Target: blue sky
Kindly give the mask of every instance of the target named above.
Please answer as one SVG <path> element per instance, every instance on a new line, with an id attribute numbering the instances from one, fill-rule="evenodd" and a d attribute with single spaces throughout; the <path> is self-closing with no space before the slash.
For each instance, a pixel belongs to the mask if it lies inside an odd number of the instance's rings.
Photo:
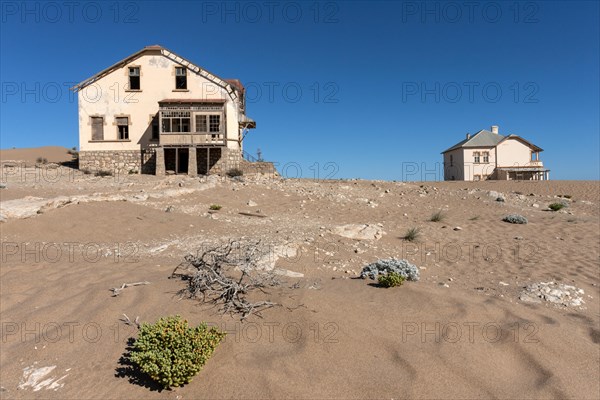
<path id="1" fill-rule="evenodd" d="M 2 1 L 0 79 L 2 83 L 0 148 L 58 145 L 69 147 L 78 145 L 77 102 L 67 88 L 147 45 L 160 44 L 224 78 L 238 78 L 248 87 L 248 113 L 259 126 L 248 134 L 244 149 L 253 154 L 259 147 L 265 159 L 277 162 L 286 176 L 411 180 L 440 179 L 441 151 L 463 139 L 466 133 L 499 125 L 501 134 L 519 134 L 545 150 L 540 157 L 551 171 L 551 179 L 600 179 L 599 2 L 585 2 L 447 2 L 443 1 L 365 2 L 260 1 L 254 2 L 156 2 L 38 2 Z"/>

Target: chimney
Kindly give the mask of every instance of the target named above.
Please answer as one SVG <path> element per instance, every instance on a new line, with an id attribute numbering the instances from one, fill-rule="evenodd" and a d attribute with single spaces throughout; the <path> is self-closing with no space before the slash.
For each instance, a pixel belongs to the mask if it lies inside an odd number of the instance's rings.
<path id="1" fill-rule="evenodd" d="M 471 134 L 469 133 L 466 134 L 466 139 L 470 139 L 471 138 Z"/>
<path id="2" fill-rule="evenodd" d="M 496 134 L 500 133 L 498 131 L 499 127 L 497 125 L 493 125 L 492 127 L 491 125 L 491 131 L 492 133 Z"/>

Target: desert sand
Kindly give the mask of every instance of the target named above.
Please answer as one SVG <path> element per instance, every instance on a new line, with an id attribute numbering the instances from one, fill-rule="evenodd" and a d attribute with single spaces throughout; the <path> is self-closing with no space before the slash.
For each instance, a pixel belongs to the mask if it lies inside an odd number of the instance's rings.
<path id="1" fill-rule="evenodd" d="M 2 259 L 0 273 L 2 348 L 0 359 L 0 396 L 7 399 L 168 398 L 176 399 L 217 398 L 400 398 L 597 399 L 599 395 L 600 330 L 599 279 L 600 245 L 600 186 L 597 181 L 479 182 L 386 182 L 382 181 L 283 179 L 269 175 L 239 178 L 135 175 L 99 177 L 64 167 L 51 169 L 18 166 L 2 169 L 0 196 Z M 273 266 L 282 272 L 285 282 L 264 296 L 279 305 L 244 321 L 177 295 L 186 282 L 168 277 L 184 256 L 212 243 L 241 238 L 259 238 L 273 248 Z M 151 324 L 163 316 L 179 314 L 195 325 L 205 320 L 229 332 L 223 344 L 189 385 L 164 391 L 141 374 L 127 373 L 119 360 L 138 329 L 122 322 L 123 314 Z M 365 264 L 392 257 L 408 260 L 420 268 L 420 280 L 387 290 L 357 276 Z M 525 286 L 542 282 L 569 285 L 581 301 L 576 304 L 521 300 Z M 507 213 L 526 216 L 529 224 L 517 225 L 501 221 Z M 127 288 L 113 298 L 109 289 L 140 280 L 151 284 Z M 413 243 L 403 239 L 407 229 L 418 226 L 422 235 Z M 19 160 L 20 150 L 2 151 L 1 160 Z M 556 212 L 547 210 L 549 204 L 561 201 L 568 206 Z M 432 223 L 430 216 L 443 209 L 444 220 Z M 28 161 L 43 155 L 41 149 L 29 150 Z M 219 211 L 209 212 L 211 203 L 223 206 Z"/>

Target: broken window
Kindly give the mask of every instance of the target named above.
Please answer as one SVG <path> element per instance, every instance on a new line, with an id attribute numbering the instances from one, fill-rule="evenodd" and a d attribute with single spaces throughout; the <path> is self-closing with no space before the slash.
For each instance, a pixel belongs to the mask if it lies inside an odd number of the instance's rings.
<path id="1" fill-rule="evenodd" d="M 187 79 L 186 68 L 184 67 L 177 67 L 175 68 L 176 72 L 176 82 L 175 89 L 187 89 Z"/>
<path id="2" fill-rule="evenodd" d="M 208 132 L 207 121 L 207 116 L 205 115 L 196 115 L 195 117 L 195 121 L 196 125 L 195 130 L 197 132 Z"/>
<path id="3" fill-rule="evenodd" d="M 130 67 L 129 70 L 129 90 L 140 90 L 140 68 L 138 67 Z"/>
<path id="4" fill-rule="evenodd" d="M 167 133 L 191 132 L 191 111 L 162 111 L 162 132 Z"/>
<path id="5" fill-rule="evenodd" d="M 116 117 L 116 122 L 118 129 L 118 139 L 121 140 L 127 140 L 129 139 L 128 128 L 129 122 L 129 118 L 127 117 Z"/>
<path id="6" fill-rule="evenodd" d="M 220 115 L 209 115 L 209 131 L 212 132 L 220 132 Z"/>
<path id="7" fill-rule="evenodd" d="M 481 179 L 481 175 L 474 175 L 474 181 L 480 181 Z"/>
<path id="8" fill-rule="evenodd" d="M 91 117 L 92 135 L 92 140 L 104 140 L 103 128 L 104 124 L 104 118 L 102 117 Z"/>

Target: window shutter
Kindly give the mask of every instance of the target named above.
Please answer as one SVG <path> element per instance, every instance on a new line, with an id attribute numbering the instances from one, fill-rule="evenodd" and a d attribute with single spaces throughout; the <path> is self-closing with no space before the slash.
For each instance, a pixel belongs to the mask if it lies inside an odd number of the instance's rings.
<path id="1" fill-rule="evenodd" d="M 103 118 L 99 117 L 92 117 L 92 140 L 103 140 Z"/>

